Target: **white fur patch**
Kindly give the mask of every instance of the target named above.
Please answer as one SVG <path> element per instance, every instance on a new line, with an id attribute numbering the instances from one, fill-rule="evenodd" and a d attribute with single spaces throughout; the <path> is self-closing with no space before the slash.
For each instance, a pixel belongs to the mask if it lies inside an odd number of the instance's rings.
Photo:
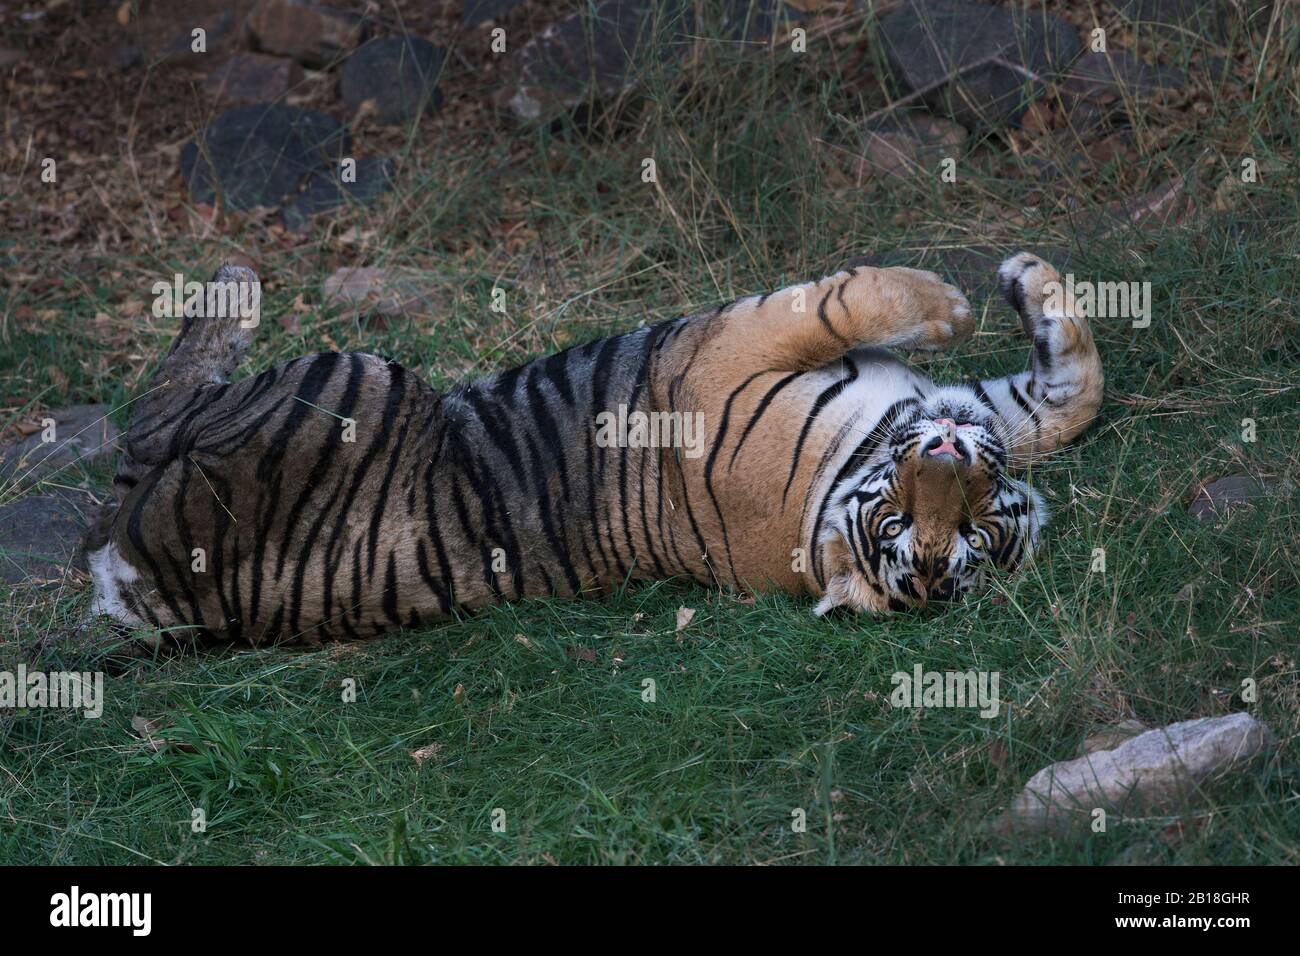
<path id="1" fill-rule="evenodd" d="M 91 617 L 104 615 L 127 624 L 138 625 L 146 623 L 128 609 L 121 595 L 121 588 L 138 580 L 140 574 L 121 556 L 114 543 L 110 542 L 103 547 L 87 555 L 88 566 L 94 582 L 95 594 L 90 606 Z"/>

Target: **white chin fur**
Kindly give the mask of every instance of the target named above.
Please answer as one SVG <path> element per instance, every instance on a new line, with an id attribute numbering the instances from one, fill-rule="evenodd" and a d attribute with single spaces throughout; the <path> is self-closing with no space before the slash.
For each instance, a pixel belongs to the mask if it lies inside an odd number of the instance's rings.
<path id="1" fill-rule="evenodd" d="M 143 621 L 129 610 L 122 598 L 121 588 L 137 580 L 139 576 L 135 569 L 124 560 L 111 541 L 103 547 L 87 554 L 87 563 L 94 582 L 95 593 L 89 611 L 91 617 L 106 616 L 121 622 L 134 625 L 143 625 Z"/>

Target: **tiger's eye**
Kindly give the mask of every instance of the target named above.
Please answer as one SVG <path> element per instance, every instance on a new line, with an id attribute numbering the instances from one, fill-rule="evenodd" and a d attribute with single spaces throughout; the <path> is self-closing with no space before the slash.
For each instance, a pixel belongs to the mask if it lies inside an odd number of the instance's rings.
<path id="1" fill-rule="evenodd" d="M 903 529 L 903 523 L 900 517 L 890 517 L 881 525 L 881 531 L 885 537 L 892 538 L 897 537 Z"/>
<path id="2" fill-rule="evenodd" d="M 983 538 L 979 532 L 973 531 L 967 535 L 966 540 L 970 548 L 974 550 L 980 550 L 984 547 L 984 542 Z"/>

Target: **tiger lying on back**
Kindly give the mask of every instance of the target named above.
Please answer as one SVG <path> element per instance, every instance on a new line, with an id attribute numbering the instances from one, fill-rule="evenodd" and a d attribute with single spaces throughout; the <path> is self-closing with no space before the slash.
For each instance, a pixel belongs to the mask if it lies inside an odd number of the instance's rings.
<path id="1" fill-rule="evenodd" d="M 253 643 L 365 636 L 527 596 L 599 595 L 632 578 L 690 577 L 701 583 L 817 595 L 816 614 L 838 607 L 885 612 L 958 597 L 977 586 L 985 567 L 1015 568 L 1033 547 L 1048 516 L 1039 495 L 1007 472 L 1081 434 L 1100 407 L 1103 376 L 1088 325 L 1070 303 L 1045 313 L 1055 269 L 1024 252 L 1001 265 L 1001 285 L 1033 343 L 1030 371 L 959 386 L 938 386 L 880 348 L 937 349 L 967 338 L 974 322 L 963 294 L 931 273 L 902 268 L 859 268 L 584 345 L 438 393 L 399 365 L 367 354 L 318 353 L 239 382 L 228 381 L 252 340 L 237 319 L 187 318 L 146 393 L 134 403 L 112 509 L 90 533 L 86 545 L 96 590 L 92 611 L 179 637 L 197 633 Z M 698 456 L 663 447 L 610 447 L 598 439 L 597 416 L 623 406 L 628 411 L 702 413 L 704 442 Z M 250 270 L 224 265 L 213 281 L 257 281 Z"/>

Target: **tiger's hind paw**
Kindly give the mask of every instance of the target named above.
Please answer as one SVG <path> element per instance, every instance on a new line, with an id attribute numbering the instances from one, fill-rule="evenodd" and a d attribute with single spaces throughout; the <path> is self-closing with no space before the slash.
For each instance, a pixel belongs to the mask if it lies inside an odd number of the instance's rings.
<path id="1" fill-rule="evenodd" d="M 974 317 L 965 295 L 956 287 L 946 282 L 934 272 L 901 267 L 884 270 L 899 290 L 898 328 L 885 344 L 896 347 L 928 351 L 939 350 L 958 343 L 969 337 L 974 330 Z"/>

